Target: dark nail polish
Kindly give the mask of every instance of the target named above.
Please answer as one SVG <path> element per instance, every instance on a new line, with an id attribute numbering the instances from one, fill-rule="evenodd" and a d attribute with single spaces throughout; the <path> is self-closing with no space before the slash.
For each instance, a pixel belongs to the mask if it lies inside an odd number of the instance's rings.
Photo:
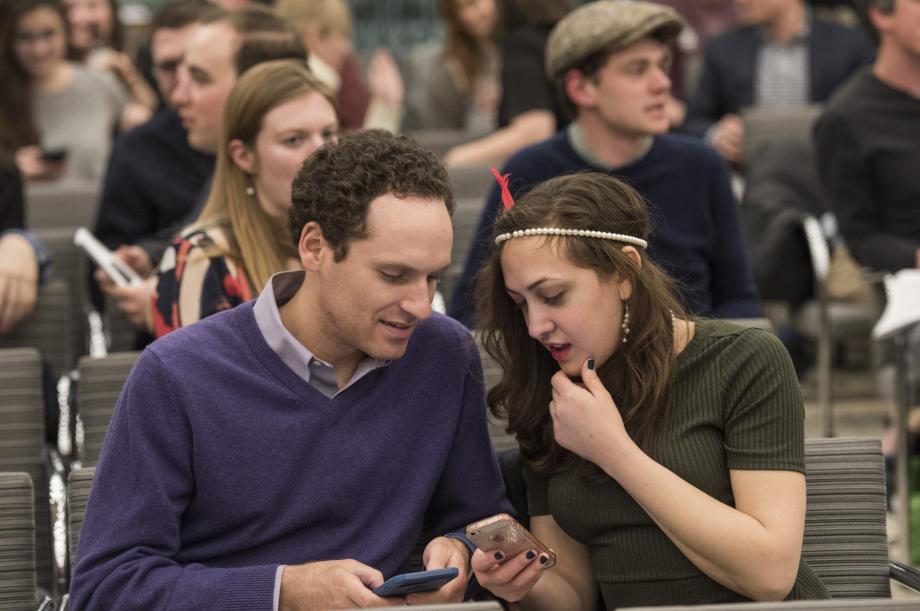
<path id="1" fill-rule="evenodd" d="M 502 552 L 500 551 L 496 551 L 494 555 L 495 559 L 499 561 L 503 560 L 504 558 L 504 556 Z"/>
<path id="2" fill-rule="evenodd" d="M 595 368 L 595 359 L 592 357 L 590 357 L 587 362 L 587 366 L 589 370 L 594 370 Z"/>
<path id="3" fill-rule="evenodd" d="M 545 564 L 549 561 L 549 557 L 545 554 L 541 554 L 540 558 L 539 560 L 541 564 Z"/>
<path id="4" fill-rule="evenodd" d="M 528 550 L 526 554 L 526 558 L 529 560 L 533 559 L 536 555 L 534 551 L 530 550 Z"/>

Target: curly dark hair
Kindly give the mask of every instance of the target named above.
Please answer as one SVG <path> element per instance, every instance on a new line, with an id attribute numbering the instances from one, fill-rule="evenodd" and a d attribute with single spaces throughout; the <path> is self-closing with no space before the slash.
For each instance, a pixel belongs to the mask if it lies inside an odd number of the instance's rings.
<path id="1" fill-rule="evenodd" d="M 324 145 L 303 163 L 292 184 L 292 204 L 288 219 L 293 244 L 297 247 L 304 226 L 311 221 L 319 223 L 325 239 L 333 246 L 336 262 L 346 257 L 349 240 L 368 238 L 366 221 L 369 204 L 379 196 L 392 193 L 398 197 L 417 197 L 443 200 L 449 213 L 453 214 L 454 202 L 449 177 L 443 164 L 435 154 L 406 136 L 392 134 L 383 130 L 364 130 L 345 134 L 337 143 Z"/>

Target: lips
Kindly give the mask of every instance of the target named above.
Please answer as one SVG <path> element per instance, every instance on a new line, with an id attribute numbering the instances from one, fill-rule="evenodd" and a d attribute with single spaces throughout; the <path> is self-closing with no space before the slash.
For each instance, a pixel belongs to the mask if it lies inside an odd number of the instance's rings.
<path id="1" fill-rule="evenodd" d="M 401 339 L 409 338 L 414 330 L 415 323 L 404 323 L 393 321 L 380 320 L 381 323 L 385 329 L 388 335 Z"/>
<path id="2" fill-rule="evenodd" d="M 549 343 L 544 345 L 556 361 L 562 361 L 567 358 L 571 351 L 571 343 Z"/>

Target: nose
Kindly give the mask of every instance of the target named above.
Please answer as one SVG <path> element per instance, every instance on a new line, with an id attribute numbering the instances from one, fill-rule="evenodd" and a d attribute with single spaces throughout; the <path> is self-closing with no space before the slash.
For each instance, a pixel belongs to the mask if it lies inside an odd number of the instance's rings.
<path id="1" fill-rule="evenodd" d="M 426 278 L 407 287 L 407 292 L 400 304 L 401 309 L 412 316 L 417 320 L 423 320 L 429 317 L 432 311 L 431 303 L 433 296 L 433 287 Z"/>
<path id="2" fill-rule="evenodd" d="M 671 90 L 671 80 L 669 74 L 663 69 L 659 67 L 655 69 L 652 81 L 652 87 L 655 92 L 666 92 Z"/>
<path id="3" fill-rule="evenodd" d="M 188 74 L 183 64 L 180 65 L 177 70 L 175 79 L 176 83 L 170 96 L 170 100 L 174 108 L 180 108 L 188 104 L 189 100 L 188 91 Z"/>
<path id="4" fill-rule="evenodd" d="M 554 329 L 554 325 L 551 319 L 545 315 L 542 309 L 538 307 L 529 307 L 524 311 L 525 321 L 528 330 L 528 334 L 534 339 L 541 342 Z"/>
<path id="5" fill-rule="evenodd" d="M 319 148 L 326 142 L 322 134 L 314 134 L 309 137 L 308 141 L 308 145 L 306 151 L 306 159 L 310 156 Z"/>

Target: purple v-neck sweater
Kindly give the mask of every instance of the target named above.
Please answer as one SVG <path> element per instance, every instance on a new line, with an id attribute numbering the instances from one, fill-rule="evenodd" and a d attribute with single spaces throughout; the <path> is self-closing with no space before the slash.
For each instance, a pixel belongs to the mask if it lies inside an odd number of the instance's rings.
<path id="1" fill-rule="evenodd" d="M 147 348 L 132 371 L 119 400 L 108 431 L 88 505 L 72 581 L 71 600 L 75 609 L 271 609 L 276 566 L 351 557 L 392 576 L 406 559 L 425 522 L 433 536 L 462 528 L 466 523 L 510 508 L 487 432 L 480 362 L 469 332 L 450 319 L 436 314 L 416 328 L 404 357 L 367 375 L 334 399 L 327 398 L 292 372 L 266 344 L 255 322 L 250 302 L 170 334 Z"/>

